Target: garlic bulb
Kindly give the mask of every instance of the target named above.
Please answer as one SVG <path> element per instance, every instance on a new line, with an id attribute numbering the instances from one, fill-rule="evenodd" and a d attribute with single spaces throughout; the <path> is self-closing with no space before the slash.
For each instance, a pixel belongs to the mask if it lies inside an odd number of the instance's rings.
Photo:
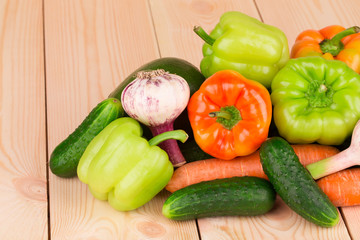
<path id="1" fill-rule="evenodd" d="M 166 72 L 162 69 L 151 71 L 143 71 L 138 73 L 136 79 L 126 86 L 121 95 L 121 101 L 124 109 L 129 116 L 137 120 L 150 128 L 154 136 L 164 132 L 173 130 L 173 124 L 176 119 L 186 107 L 190 97 L 190 89 L 188 84 L 185 79 L 177 75 Z M 177 149 L 178 146 L 175 140 L 167 140 L 158 146 L 162 147 L 168 153 L 170 160 L 174 163 L 172 158 L 180 153 L 181 157 L 183 158 L 179 149 L 178 148 L 175 154 L 171 143 L 168 150 L 165 146 L 172 142 L 175 142 Z M 185 163 L 185 159 L 181 159 L 182 164 Z M 176 164 L 180 164 L 180 160 L 176 160 Z"/>

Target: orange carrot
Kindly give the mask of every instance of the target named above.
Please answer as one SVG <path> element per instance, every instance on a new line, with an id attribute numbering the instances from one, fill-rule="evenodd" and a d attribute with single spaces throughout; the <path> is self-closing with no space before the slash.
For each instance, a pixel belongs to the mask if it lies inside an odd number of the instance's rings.
<path id="1" fill-rule="evenodd" d="M 238 157 L 232 160 L 210 159 L 197 161 L 186 164 L 176 169 L 171 180 L 169 182 L 166 187 L 168 191 L 173 192 L 190 185 L 204 181 L 214 180 L 215 179 L 228 178 L 236 176 L 254 176 L 266 179 L 268 178 L 263 171 L 258 150 L 252 154 L 247 156 Z M 305 165 L 315 162 L 334 155 L 340 151 L 337 148 L 329 146 L 314 144 L 307 144 L 303 145 L 292 145 L 296 154 L 297 154 L 301 163 Z"/>
<path id="2" fill-rule="evenodd" d="M 343 170 L 320 179 L 317 182 L 319 186 L 329 198 L 335 206 L 340 207 L 349 206 L 360 205 L 360 168 L 353 168 L 349 169 Z"/>

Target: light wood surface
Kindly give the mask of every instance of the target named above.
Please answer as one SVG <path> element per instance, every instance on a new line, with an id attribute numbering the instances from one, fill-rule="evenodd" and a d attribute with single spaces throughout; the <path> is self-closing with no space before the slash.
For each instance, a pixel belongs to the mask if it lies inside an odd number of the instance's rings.
<path id="1" fill-rule="evenodd" d="M 0 7 L 0 128 L 0 239 L 24 239 L 24 235 L 29 239 L 48 239 L 47 203 L 46 158 L 46 121 L 43 54 L 44 56 L 42 13 L 42 0 L 20 1 L 0 0 Z"/>
<path id="2" fill-rule="evenodd" d="M 264 216 L 250 217 L 220 217 L 181 222 L 168 220 L 161 213 L 162 204 L 170 194 L 164 190 L 150 202 L 137 210 L 124 213 L 115 211 L 107 203 L 94 199 L 85 185 L 76 178 L 68 179 L 58 178 L 48 170 L 47 162 L 53 149 L 76 128 L 95 105 L 102 100 L 129 74 L 141 65 L 156 58 L 170 56 L 182 58 L 198 66 L 202 57 L 201 49 L 203 41 L 192 32 L 193 25 L 200 25 L 208 32 L 214 27 L 222 13 L 231 10 L 239 11 L 278 27 L 284 31 L 291 47 L 298 33 L 308 28 L 317 29 L 333 24 L 347 26 L 360 25 L 360 3 L 356 0 L 318 0 L 314 1 L 264 0 L 110 0 L 34 0 L 22 1 L 0 0 L 0 81 L 1 85 L 0 114 L 1 137 L 0 146 L 0 239 L 192 239 L 360 239 L 360 206 L 341 208 L 341 222 L 334 228 L 322 228 L 305 221 L 278 199 L 275 208 Z"/>
<path id="3" fill-rule="evenodd" d="M 142 64 L 159 57 L 148 1 L 60 1 L 46 1 L 45 8 L 45 42 L 46 62 L 47 100 L 49 135 L 49 147 L 50 151 L 77 126 L 94 106 L 100 101 L 108 96 L 121 80 Z M 50 173 L 49 179 L 51 239 L 87 239 L 91 237 L 99 239 L 145 239 L 149 238 L 164 239 L 186 239 L 181 236 L 188 235 L 191 240 L 197 233 L 195 221 L 184 223 L 179 228 L 179 223 L 167 221 L 161 214 L 161 207 L 164 200 L 160 195 L 144 207 L 132 212 L 122 213 L 115 211 L 105 202 L 95 200 L 88 190 L 86 185 L 81 183 L 77 178 L 63 180 Z"/>

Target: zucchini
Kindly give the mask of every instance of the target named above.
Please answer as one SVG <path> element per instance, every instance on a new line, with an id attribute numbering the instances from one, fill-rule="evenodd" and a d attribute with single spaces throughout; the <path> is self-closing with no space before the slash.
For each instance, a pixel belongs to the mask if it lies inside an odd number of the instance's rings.
<path id="1" fill-rule="evenodd" d="M 124 114 L 120 100 L 113 98 L 109 98 L 99 103 L 89 114 L 73 133 L 72 133 L 55 148 L 51 154 L 49 163 L 51 171 L 57 176 L 67 178 L 76 176 L 77 170 L 77 166 L 81 157 L 87 146 L 94 137 L 111 122 Z"/>
<path id="2" fill-rule="evenodd" d="M 183 77 L 187 82 L 189 86 L 190 90 L 190 97 L 199 89 L 201 85 L 205 80 L 205 78 L 202 74 L 197 67 L 183 59 L 172 57 L 166 57 L 164 58 L 159 58 L 145 64 L 139 67 L 120 83 L 114 91 L 110 93 L 109 97 L 120 99 L 122 92 L 126 86 L 136 78 L 136 74 L 141 71 L 163 69 L 168 72 Z M 190 123 L 188 119 L 187 110 L 184 110 L 180 115 L 174 122 L 174 129 L 182 129 L 187 132 L 189 136 L 189 140 L 193 139 L 192 131 Z M 143 136 L 148 139 L 149 139 L 153 136 L 148 128 L 141 124 L 144 131 Z"/>
<path id="3" fill-rule="evenodd" d="M 236 177 L 206 181 L 191 185 L 174 192 L 165 202 L 161 211 L 165 217 L 176 220 L 186 220 L 205 217 L 238 215 L 245 216 L 250 216 L 264 214 L 273 208 L 275 201 L 276 194 L 271 184 L 266 180 L 259 178 L 258 177 Z"/>
<path id="4" fill-rule="evenodd" d="M 264 172 L 268 177 L 270 181 L 279 195 L 290 208 L 307 220 L 323 227 L 331 227 L 335 225 L 339 222 L 339 215 L 337 209 L 325 194 L 318 186 L 308 171 L 303 167 L 293 149 L 287 141 L 279 137 L 273 137 L 264 142 L 260 148 L 260 158 Z"/>

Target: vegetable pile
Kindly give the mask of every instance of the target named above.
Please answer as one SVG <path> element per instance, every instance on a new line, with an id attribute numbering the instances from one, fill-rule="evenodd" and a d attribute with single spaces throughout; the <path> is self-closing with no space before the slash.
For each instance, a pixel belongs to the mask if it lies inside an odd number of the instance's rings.
<path id="1" fill-rule="evenodd" d="M 318 31 L 306 30 L 299 35 L 289 54 L 286 36 L 280 29 L 263 23 L 240 12 L 228 12 L 223 14 L 213 31 L 209 35 L 200 27 L 194 27 L 194 32 L 205 41 L 200 69 L 183 59 L 175 58 L 160 58 L 141 66 L 130 75 L 104 100 L 93 109 L 79 127 L 53 150 L 49 164 L 51 171 L 57 176 L 66 178 L 78 176 L 79 180 L 88 185 L 90 191 L 95 198 L 106 201 L 117 211 L 129 211 L 143 206 L 164 189 L 172 193 L 163 206 L 162 212 L 165 217 L 176 220 L 184 220 L 208 217 L 235 215 L 249 216 L 265 214 L 273 208 L 277 193 L 288 206 L 305 219 L 322 227 L 333 227 L 340 221 L 337 207 L 360 205 L 360 168 L 356 167 L 360 162 L 360 38 L 359 27 L 328 26 Z"/>

